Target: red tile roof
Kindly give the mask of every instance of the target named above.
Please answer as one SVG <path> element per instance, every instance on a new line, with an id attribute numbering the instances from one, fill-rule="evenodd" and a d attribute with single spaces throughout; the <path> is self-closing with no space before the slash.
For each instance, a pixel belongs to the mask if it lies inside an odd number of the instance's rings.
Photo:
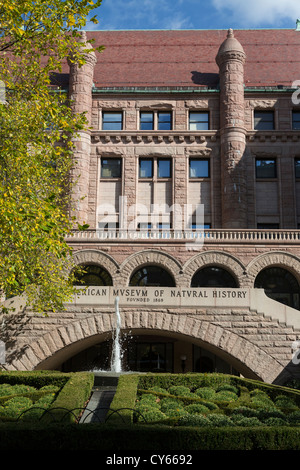
<path id="1" fill-rule="evenodd" d="M 87 38 L 94 38 L 96 46 L 102 45 L 106 48 L 101 54 L 97 54 L 97 62 L 94 79 L 95 85 L 99 87 L 192 87 L 206 86 L 213 87 L 218 84 L 218 69 L 215 59 L 220 46 L 227 36 L 227 30 L 183 30 L 171 31 L 163 30 L 129 31 L 103 31 L 87 32 Z M 245 86 L 252 87 L 274 86 L 281 85 L 289 87 L 296 80 L 300 80 L 300 31 L 282 29 L 269 29 L 267 30 L 235 30 L 234 35 L 241 43 L 246 54 L 245 75 Z"/>

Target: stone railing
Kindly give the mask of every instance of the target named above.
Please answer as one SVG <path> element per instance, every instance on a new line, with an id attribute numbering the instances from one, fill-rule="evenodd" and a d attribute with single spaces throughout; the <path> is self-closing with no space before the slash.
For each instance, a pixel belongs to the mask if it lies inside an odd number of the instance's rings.
<path id="1" fill-rule="evenodd" d="M 223 243 L 258 244 L 263 243 L 278 244 L 300 244 L 300 230 L 253 230 L 249 229 L 245 230 L 215 229 L 193 230 L 173 230 L 169 229 L 163 230 L 147 230 L 133 231 L 117 229 L 119 230 L 100 230 L 73 231 L 67 238 L 67 242 L 78 241 L 92 242 L 103 241 L 129 242 L 136 241 L 147 241 L 151 242 L 156 240 L 163 241 L 178 241 L 196 243 Z"/>

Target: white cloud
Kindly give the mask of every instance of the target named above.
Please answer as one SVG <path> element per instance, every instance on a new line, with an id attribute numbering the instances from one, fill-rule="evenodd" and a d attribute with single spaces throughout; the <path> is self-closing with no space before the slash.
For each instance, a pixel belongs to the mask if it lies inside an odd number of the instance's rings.
<path id="1" fill-rule="evenodd" d="M 278 26 L 286 20 L 291 20 L 294 25 L 296 25 L 296 21 L 300 16 L 300 4 L 299 0 L 254 0 L 250 1 L 232 0 L 212 0 L 212 3 L 217 10 L 221 13 L 228 13 L 235 20 L 246 27 L 265 25 L 272 24 L 277 24 Z"/>
<path id="2" fill-rule="evenodd" d="M 191 28 L 192 24 L 189 15 L 182 11 L 182 0 L 127 0 L 125 3 L 124 0 L 102 0 L 102 6 L 99 10 L 99 23 L 98 28 L 113 29 L 128 29 L 132 28 L 139 29 L 174 29 Z M 106 12 L 103 17 L 104 25 L 101 16 L 102 12 Z"/>

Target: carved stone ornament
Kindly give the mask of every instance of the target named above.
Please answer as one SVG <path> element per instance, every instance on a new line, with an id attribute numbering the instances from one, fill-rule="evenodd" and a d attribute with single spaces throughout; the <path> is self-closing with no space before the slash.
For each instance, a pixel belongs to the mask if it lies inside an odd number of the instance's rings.
<path id="1" fill-rule="evenodd" d="M 250 100 L 249 103 L 249 107 L 259 109 L 267 109 L 274 108 L 277 103 L 277 100 Z"/>
<path id="2" fill-rule="evenodd" d="M 206 148 L 190 149 L 187 150 L 187 154 L 190 156 L 209 157 L 212 151 L 212 149 L 207 147 Z"/>

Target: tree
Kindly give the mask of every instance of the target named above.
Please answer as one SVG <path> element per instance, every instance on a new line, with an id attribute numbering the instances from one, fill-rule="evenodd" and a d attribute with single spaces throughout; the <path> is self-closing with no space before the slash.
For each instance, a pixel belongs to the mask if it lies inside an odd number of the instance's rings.
<path id="1" fill-rule="evenodd" d="M 85 54 L 94 50 L 90 47 L 84 50 L 78 38 L 90 12 L 101 5 L 101 1 L 71 0 L 0 0 L 0 79 L 5 90 L 0 109 L 0 291 L 7 297 L 24 294 L 32 308 L 41 311 L 60 310 L 73 293 L 71 251 L 64 239 L 74 225 L 71 215 L 72 209 L 70 171 L 74 163 L 72 156 L 72 141 L 77 132 L 87 125 L 84 115 L 73 115 L 64 91 L 51 88 L 50 73 L 60 71 L 62 59 L 68 57 L 80 64 L 84 62 Z M 92 21 L 97 22 L 95 16 Z"/>

